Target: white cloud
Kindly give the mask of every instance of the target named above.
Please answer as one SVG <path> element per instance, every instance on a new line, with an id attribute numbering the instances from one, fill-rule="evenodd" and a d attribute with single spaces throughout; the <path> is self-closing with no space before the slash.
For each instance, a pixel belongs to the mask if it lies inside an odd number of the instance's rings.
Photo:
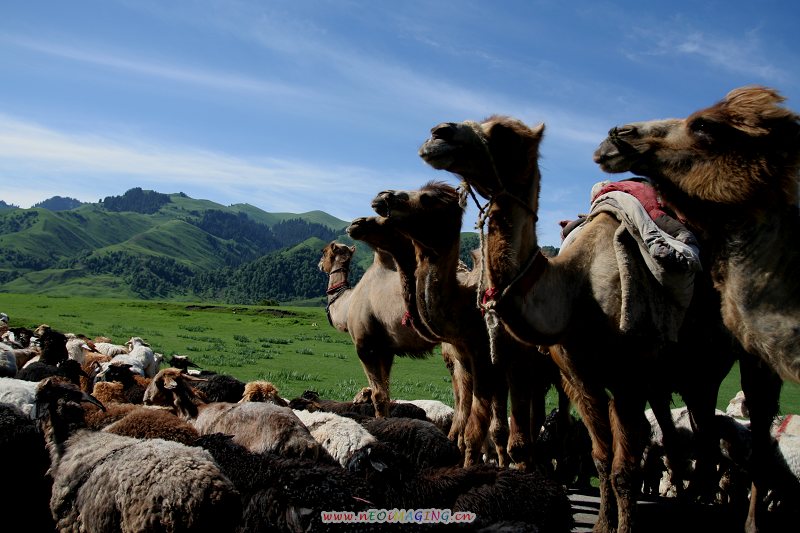
<path id="1" fill-rule="evenodd" d="M 56 194 L 94 201 L 106 190 L 112 190 L 107 194 L 120 194 L 130 187 L 138 186 L 154 188 L 160 192 L 207 191 L 207 198 L 222 203 L 250 203 L 270 211 L 302 212 L 321 208 L 336 216 L 351 218 L 350 212 L 363 212 L 360 205 L 367 205 L 379 186 L 365 188 L 364 185 L 382 174 L 362 167 L 301 162 L 275 158 L 245 158 L 191 148 L 157 145 L 135 139 L 119 140 L 90 135 L 67 134 L 0 114 L 0 180 L 14 183 L 14 187 L 4 187 L 3 200 L 25 207 Z M 131 184 L 123 188 L 121 182 Z"/>
<path id="2" fill-rule="evenodd" d="M 636 59 L 648 56 L 688 56 L 733 73 L 753 76 L 772 82 L 783 82 L 789 78 L 788 73 L 772 63 L 760 38 L 758 28 L 740 34 L 718 35 L 689 28 L 675 28 L 671 29 L 660 27 L 656 29 L 640 29 L 634 32 L 635 39 L 646 43 L 638 51 L 629 53 L 629 57 Z"/>

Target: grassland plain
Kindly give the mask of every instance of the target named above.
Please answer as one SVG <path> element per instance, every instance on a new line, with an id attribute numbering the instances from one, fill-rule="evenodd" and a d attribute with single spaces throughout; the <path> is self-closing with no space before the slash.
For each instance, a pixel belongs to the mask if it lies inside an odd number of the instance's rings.
<path id="1" fill-rule="evenodd" d="M 140 336 L 156 350 L 168 357 L 175 354 L 187 355 L 203 368 L 232 375 L 243 381 L 262 379 L 271 381 L 285 398 L 293 398 L 310 389 L 318 391 L 322 397 L 339 400 L 350 400 L 367 381 L 349 336 L 330 327 L 323 307 L 277 306 L 250 306 L 158 301 L 130 300 L 0 293 L 0 311 L 9 314 L 11 326 L 35 327 L 43 323 L 63 332 L 81 333 L 91 338 L 103 334 L 122 344 L 132 336 Z M 428 359 L 396 357 L 392 372 L 391 397 L 406 399 L 436 399 L 453 406 L 453 398 L 450 377 L 437 347 Z M 800 384 L 785 383 L 781 397 L 781 413 L 800 413 Z M 721 386 L 717 407 L 724 410 L 730 400 L 740 388 L 738 366 L 734 367 Z M 547 398 L 548 411 L 557 405 L 555 393 L 551 391 Z M 675 396 L 675 405 L 682 405 L 680 397 Z"/>

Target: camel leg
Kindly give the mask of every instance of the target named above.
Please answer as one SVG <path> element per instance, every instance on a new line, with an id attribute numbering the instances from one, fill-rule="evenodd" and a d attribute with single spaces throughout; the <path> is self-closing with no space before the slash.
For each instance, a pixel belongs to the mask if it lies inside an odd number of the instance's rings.
<path id="1" fill-rule="evenodd" d="M 593 533 L 612 533 L 616 531 L 617 515 L 616 497 L 610 482 L 612 437 L 610 429 L 609 410 L 609 399 L 604 389 L 591 390 L 581 381 L 577 379 L 575 373 L 564 369 L 563 360 L 556 360 L 562 369 L 564 378 L 562 382 L 565 391 L 575 406 L 588 431 L 592 444 L 592 457 L 596 468 L 599 481 L 600 505 L 597 520 L 593 529 Z"/>
<path id="2" fill-rule="evenodd" d="M 767 526 L 768 514 L 765 498 L 775 471 L 774 459 L 777 445 L 770 432 L 772 424 L 778 413 L 779 399 L 782 381 L 767 365 L 753 355 L 743 354 L 740 361 L 741 382 L 750 414 L 752 443 L 751 465 L 749 469 L 752 479 L 750 502 L 745 528 L 746 533 L 756 533 L 769 530 Z"/>
<path id="3" fill-rule="evenodd" d="M 505 468 L 509 466 L 509 454 L 507 450 L 507 445 L 510 435 L 508 416 L 508 407 L 509 387 L 504 372 L 500 371 L 499 365 L 494 365 L 493 372 L 494 383 L 492 388 L 493 392 L 492 397 L 492 408 L 491 421 L 489 427 L 489 435 L 491 440 L 494 445 L 497 456 L 498 467 Z"/>
<path id="4" fill-rule="evenodd" d="M 681 442 L 672 415 L 670 407 L 671 395 L 670 391 L 663 391 L 652 394 L 649 400 L 654 415 L 662 433 L 662 444 L 670 477 L 670 484 L 675 487 L 678 495 L 682 495 L 684 491 L 684 481 L 689 471 L 689 460 L 685 446 Z"/>
<path id="5" fill-rule="evenodd" d="M 644 414 L 646 399 L 645 394 L 630 394 L 626 390 L 624 394 L 616 394 L 609 404 L 609 409 L 613 439 L 613 461 L 611 469 L 611 483 L 615 494 L 618 507 L 618 518 L 617 533 L 630 533 L 634 528 L 637 499 L 640 492 L 639 469 L 643 448 L 643 437 L 640 431 L 647 426 Z"/>
<path id="6" fill-rule="evenodd" d="M 370 350 L 365 353 L 363 350 L 357 350 L 362 365 L 372 391 L 372 399 L 375 410 L 375 417 L 380 418 L 389 417 L 390 389 L 390 373 L 393 360 L 393 355 L 389 353 L 380 353 Z"/>
<path id="7" fill-rule="evenodd" d="M 458 383 L 455 387 L 458 397 L 454 405 L 454 416 L 450 431 L 448 436 L 450 440 L 456 442 L 460 451 L 463 454 L 465 450 L 464 433 L 472 404 L 473 392 L 473 381 L 471 373 L 460 359 L 456 358 L 454 366 L 454 383 Z"/>
<path id="8" fill-rule="evenodd" d="M 464 467 L 476 465 L 481 461 L 483 444 L 485 442 L 492 414 L 492 405 L 495 381 L 494 370 L 488 357 L 484 354 L 473 354 L 469 358 L 473 385 L 472 402 L 464 433 Z M 458 351 L 466 353 L 471 348 L 466 346 L 460 346 Z"/>
<path id="9" fill-rule="evenodd" d="M 513 355 L 507 365 L 506 378 L 510 392 L 510 429 L 508 441 L 508 453 L 511 459 L 520 470 L 528 470 L 533 468 L 533 449 L 535 438 L 531 428 L 531 421 L 532 403 L 535 392 L 534 387 L 531 387 L 530 380 L 537 379 L 525 358 Z"/>

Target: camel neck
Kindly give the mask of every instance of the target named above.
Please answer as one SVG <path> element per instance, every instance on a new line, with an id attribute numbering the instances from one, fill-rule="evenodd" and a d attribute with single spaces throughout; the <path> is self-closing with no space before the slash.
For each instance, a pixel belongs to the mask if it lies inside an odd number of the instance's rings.
<path id="1" fill-rule="evenodd" d="M 349 269 L 346 267 L 341 267 L 331 271 L 326 292 L 329 298 L 329 299 L 334 298 L 343 290 L 349 287 L 348 279 L 349 275 Z"/>

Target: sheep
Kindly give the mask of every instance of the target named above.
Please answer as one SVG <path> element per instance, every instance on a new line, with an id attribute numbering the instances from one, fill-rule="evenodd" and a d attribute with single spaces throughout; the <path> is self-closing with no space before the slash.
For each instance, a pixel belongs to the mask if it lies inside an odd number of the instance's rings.
<path id="1" fill-rule="evenodd" d="M 257 453 L 272 452 L 288 456 L 316 458 L 320 455 L 321 446 L 315 441 L 306 427 L 289 407 L 278 406 L 271 403 L 252 402 L 238 403 L 220 402 L 204 403 L 188 383 L 203 380 L 183 373 L 178 368 L 167 368 L 162 370 L 155 376 L 145 392 L 144 401 L 145 405 L 156 405 L 172 407 L 177 415 L 191 422 L 201 434 L 220 432 L 233 434 L 236 442 Z"/>
<path id="2" fill-rule="evenodd" d="M 0 342 L 0 377 L 15 377 L 17 373 L 17 360 L 12 349 L 9 345 Z"/>
<path id="3" fill-rule="evenodd" d="M 747 408 L 745 396 L 743 391 L 738 391 L 734 397 L 730 401 L 725 411 L 727 415 L 740 419 L 749 419 L 749 411 Z"/>
<path id="4" fill-rule="evenodd" d="M 77 361 L 72 359 L 68 359 L 56 365 L 51 365 L 41 361 L 34 362 L 18 371 L 16 378 L 29 381 L 40 381 L 46 377 L 53 376 L 61 376 L 66 378 L 74 384 L 80 385 L 80 376 L 89 377 Z"/>
<path id="5" fill-rule="evenodd" d="M 591 487 L 591 478 L 598 474 L 591 455 L 592 444 L 587 428 L 583 422 L 567 412 L 565 418 L 559 408 L 554 408 L 545 418 L 534 448 L 534 456 L 535 460 L 551 478 L 559 481 L 568 487 L 587 489 Z"/>
<path id="6" fill-rule="evenodd" d="M 415 468 L 409 463 L 405 453 L 396 449 L 366 447 L 352 456 L 347 469 L 368 482 L 371 498 L 381 501 L 387 509 L 449 509 L 455 512 L 470 512 L 476 515 L 476 521 L 466 526 L 472 531 L 511 521 L 526 524 L 517 531 L 538 530 L 552 532 L 570 532 L 573 526 L 571 506 L 565 487 L 539 473 L 500 468 L 494 465 L 482 464 L 464 468 L 460 465 Z"/>
<path id="7" fill-rule="evenodd" d="M 142 380 L 146 379 L 134 373 L 130 364 L 111 361 L 104 373 L 97 375 L 103 381 L 97 381 L 94 386 L 92 394 L 102 403 L 106 404 L 111 402 L 141 404 L 143 400 L 147 384 L 143 384 L 136 380 L 137 375 Z"/>
<path id="8" fill-rule="evenodd" d="M 160 360 L 152 349 L 139 337 L 132 337 L 126 344 L 129 349 L 128 353 L 119 354 L 112 357 L 111 362 L 129 364 L 133 372 L 140 375 L 151 379 L 158 372 Z M 101 363 L 102 369 L 96 378 L 102 380 L 103 375 L 107 370 L 110 363 Z"/>
<path id="9" fill-rule="evenodd" d="M 200 434 L 192 425 L 166 410 L 158 408 L 151 408 L 140 406 L 129 411 L 126 415 L 104 427 L 101 431 L 138 438 L 158 438 L 178 442 L 192 446 Z"/>
<path id="10" fill-rule="evenodd" d="M 113 343 L 108 337 L 96 337 L 94 341 L 94 346 L 96 351 L 102 354 L 112 357 L 117 355 L 126 354 L 129 352 L 128 346 Z"/>
<path id="11" fill-rule="evenodd" d="M 91 353 L 86 355 L 82 368 L 87 375 L 86 377 L 81 376 L 80 383 L 81 389 L 85 392 L 92 393 L 97 376 L 102 370 L 102 364 L 110 362 L 113 357 L 97 353 Z"/>
<path id="12" fill-rule="evenodd" d="M 363 402 L 355 403 L 321 399 L 318 393 L 314 391 L 307 390 L 298 398 L 293 399 L 289 402 L 289 406 L 293 409 L 298 410 L 306 410 L 310 411 L 319 410 L 341 414 L 357 414 L 374 417 L 375 413 L 374 404 L 367 402 Z M 389 416 L 394 417 L 413 418 L 421 420 L 427 420 L 427 416 L 424 410 L 414 404 L 406 403 L 390 402 L 389 407 Z"/>
<path id="13" fill-rule="evenodd" d="M 271 382 L 262 380 L 255 380 L 245 384 L 242 398 L 238 403 L 251 402 L 270 402 L 278 406 L 288 407 L 288 402 L 280 396 L 278 390 Z"/>
<path id="14" fill-rule="evenodd" d="M 37 361 L 42 361 L 48 364 L 57 365 L 61 362 L 69 358 L 66 346 L 67 342 L 67 337 L 62 333 L 52 329 L 49 325 L 43 324 L 38 327 L 35 331 L 41 348 L 40 354 L 30 359 L 23 367 Z"/>
<path id="15" fill-rule="evenodd" d="M 406 400 L 396 399 L 396 403 L 410 403 L 424 410 L 428 420 L 432 422 L 446 434 L 449 434 L 454 414 L 454 409 L 450 406 L 438 400 L 429 399 L 411 400 Z"/>
<path id="16" fill-rule="evenodd" d="M 388 443 L 400 450 L 403 454 L 415 468 L 422 468 L 436 466 L 447 466 L 461 464 L 463 459 L 456 443 L 452 441 L 437 427 L 431 421 L 397 417 L 388 418 L 375 418 L 361 419 L 360 422 L 366 430 L 381 442 Z"/>
<path id="17" fill-rule="evenodd" d="M 16 406 L 6 403 L 0 403 L 0 457 L 6 458 L 3 464 L 3 482 L 0 486 L 0 499 L 3 509 L 17 517 L 17 525 L 22 520 L 26 529 L 33 531 L 55 531 L 55 525 L 50 515 L 49 502 L 51 491 L 51 480 L 46 474 L 51 462 L 42 436 L 37 430 L 35 421 Z M 8 521 L 3 528 L 10 531 Z"/>
<path id="18" fill-rule="evenodd" d="M 202 370 L 201 371 L 199 366 L 191 360 L 188 356 L 184 355 L 173 354 L 167 363 L 172 367 L 181 369 L 185 373 L 202 376 L 207 375 L 215 374 L 214 372 Z"/>
<path id="19" fill-rule="evenodd" d="M 54 378 L 46 378 L 38 384 L 36 395 L 36 411 L 50 454 L 53 483 L 50 507 L 58 531 L 136 532 L 151 531 L 233 531 L 241 515 L 239 495 L 233 484 L 220 470 L 209 453 L 200 448 L 160 439 L 139 439 L 86 429 L 82 402 L 100 403 L 76 386 Z"/>
<path id="20" fill-rule="evenodd" d="M 309 431 L 314 438 L 342 467 L 346 466 L 353 453 L 368 445 L 374 444 L 379 441 L 356 421 L 333 413 L 323 412 L 311 412 L 299 410 L 294 412 Z"/>
<path id="21" fill-rule="evenodd" d="M 454 413 L 454 409 L 448 405 L 438 400 L 406 400 L 396 399 L 391 401 L 397 404 L 411 404 L 422 409 L 425 413 L 426 419 L 437 425 L 444 433 L 448 434 L 451 426 Z M 364 387 L 353 397 L 353 404 L 367 404 L 372 402 L 372 389 L 369 387 Z M 406 408 L 401 406 L 400 413 L 391 416 L 405 416 L 414 418 L 417 416 L 406 416 L 410 413 L 402 411 Z"/>
<path id="22" fill-rule="evenodd" d="M 203 380 L 195 381 L 192 382 L 192 387 L 203 393 L 204 400 L 208 402 L 223 402 L 236 403 L 241 399 L 244 393 L 245 383 L 238 379 L 232 376 L 224 374 L 212 374 L 210 375 L 202 375 Z"/>
<path id="23" fill-rule="evenodd" d="M 34 331 L 24 327 L 12 327 L 5 330 L 0 337 L 0 341 L 4 342 L 13 348 L 28 348 L 35 337 Z"/>
<path id="24" fill-rule="evenodd" d="M 69 358 L 77 361 L 82 365 L 85 361 L 87 353 L 96 352 L 91 341 L 83 335 L 69 333 L 65 334 L 67 338 L 66 346 Z"/>
<path id="25" fill-rule="evenodd" d="M 336 465 L 330 465 L 307 459 L 281 457 L 271 453 L 257 454 L 234 442 L 230 435 L 215 433 L 201 436 L 195 443 L 210 452 L 223 472 L 231 479 L 241 495 L 243 513 L 238 528 L 240 532 L 263 531 L 322 531 L 335 530 L 358 531 L 380 531 L 386 528 L 379 525 L 344 524 L 339 527 L 322 522 L 322 511 L 333 511 L 356 512 L 382 507 L 382 502 L 372 500 L 368 485 L 363 479 Z"/>
<path id="26" fill-rule="evenodd" d="M 37 382 L 22 380 L 10 377 L 0 377 L 0 403 L 7 403 L 19 408 L 26 416 L 31 416 L 33 407 L 35 402 L 35 395 Z"/>

